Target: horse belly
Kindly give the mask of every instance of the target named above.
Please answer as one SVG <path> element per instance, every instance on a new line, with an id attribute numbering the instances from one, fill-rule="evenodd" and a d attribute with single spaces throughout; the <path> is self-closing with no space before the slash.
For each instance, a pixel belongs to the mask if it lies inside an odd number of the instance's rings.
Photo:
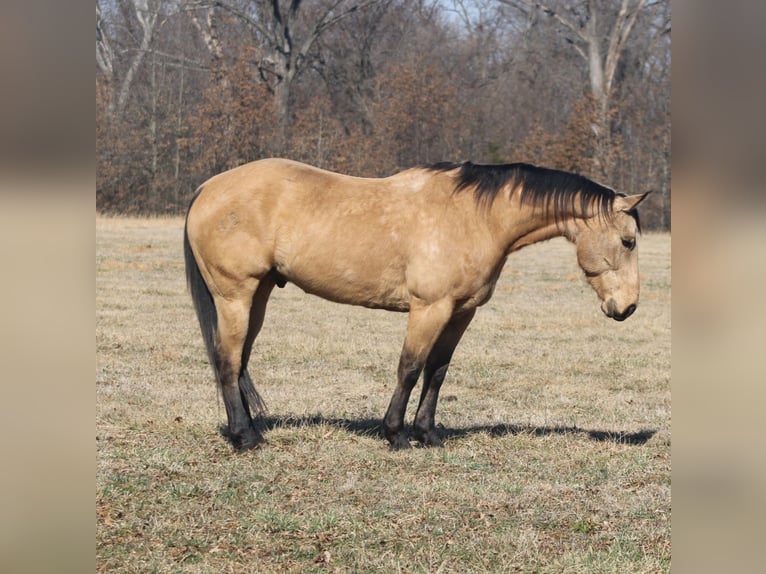
<path id="1" fill-rule="evenodd" d="M 365 250 L 337 251 L 325 246 L 315 244 L 281 264 L 276 265 L 277 272 L 306 292 L 335 302 L 396 311 L 407 311 L 409 307 L 409 300 L 403 268 L 392 254 L 376 253 Z"/>
<path id="2" fill-rule="evenodd" d="M 352 269 L 330 269 L 326 268 L 321 270 L 297 268 L 286 272 L 280 271 L 286 278 L 306 292 L 334 302 L 362 306 L 371 308 L 405 312 L 409 310 L 409 299 L 404 285 L 394 283 L 380 276 L 360 275 Z"/>

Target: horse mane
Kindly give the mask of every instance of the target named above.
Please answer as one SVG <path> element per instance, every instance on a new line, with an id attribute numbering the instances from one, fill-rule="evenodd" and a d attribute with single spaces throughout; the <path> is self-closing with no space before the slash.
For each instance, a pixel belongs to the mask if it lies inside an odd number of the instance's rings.
<path id="1" fill-rule="evenodd" d="M 435 172 L 446 172 L 459 169 L 454 194 L 472 188 L 477 204 L 484 206 L 490 206 L 501 190 L 508 184 L 522 189 L 520 198 L 522 205 L 527 204 L 544 209 L 546 214 L 552 213 L 556 221 L 577 215 L 588 217 L 598 215 L 609 219 L 612 214 L 612 206 L 615 197 L 624 195 L 576 173 L 540 167 L 525 163 L 493 164 L 477 164 L 467 161 L 462 163 L 442 162 L 426 166 L 425 169 Z M 631 213 L 638 223 L 638 214 L 634 209 Z"/>

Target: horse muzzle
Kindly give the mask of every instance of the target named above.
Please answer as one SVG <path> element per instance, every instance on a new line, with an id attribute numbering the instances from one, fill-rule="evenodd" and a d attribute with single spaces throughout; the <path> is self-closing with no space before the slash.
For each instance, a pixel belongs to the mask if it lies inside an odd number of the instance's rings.
<path id="1" fill-rule="evenodd" d="M 629 306 L 622 311 L 617 311 L 617 305 L 613 299 L 610 299 L 602 304 L 601 307 L 606 316 L 618 321 L 623 321 L 633 314 L 637 307 L 635 303 L 630 304 Z"/>

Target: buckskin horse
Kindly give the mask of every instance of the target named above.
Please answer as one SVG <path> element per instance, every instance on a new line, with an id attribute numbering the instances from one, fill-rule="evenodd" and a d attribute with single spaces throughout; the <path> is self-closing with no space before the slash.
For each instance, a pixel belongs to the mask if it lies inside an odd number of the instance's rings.
<path id="1" fill-rule="evenodd" d="M 409 313 L 396 387 L 383 420 L 382 432 L 393 450 L 411 447 L 403 421 L 409 397 L 422 371 L 424 383 L 411 435 L 424 446 L 442 446 L 434 421 L 438 396 L 454 350 L 478 308 L 489 300 L 508 256 L 523 247 L 561 235 L 575 244 L 578 263 L 600 300 L 604 315 L 621 322 L 635 311 L 639 294 L 637 234 L 640 230 L 637 207 L 648 193 L 626 196 L 577 174 L 520 163 L 493 165 L 442 163 L 414 168 L 380 179 L 341 175 L 289 160 L 272 158 L 252 162 L 213 177 L 198 188 L 187 212 L 184 241 L 187 280 L 211 365 L 224 401 L 229 425 L 221 430 L 237 451 L 257 447 L 265 440 L 253 417 L 263 414 L 264 405 L 246 368 L 253 344 L 262 326 L 267 303 L 273 288 L 291 282 L 306 292 L 335 302 Z"/>

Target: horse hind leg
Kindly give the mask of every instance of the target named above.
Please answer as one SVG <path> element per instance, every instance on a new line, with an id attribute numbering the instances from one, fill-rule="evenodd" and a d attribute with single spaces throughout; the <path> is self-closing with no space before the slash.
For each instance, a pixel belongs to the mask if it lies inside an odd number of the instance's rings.
<path id="1" fill-rule="evenodd" d="M 243 347 L 239 381 L 240 391 L 244 405 L 260 415 L 265 413 L 266 407 L 262 399 L 255 389 L 248 371 L 248 364 L 254 342 L 263 325 L 267 303 L 274 286 L 278 283 L 273 273 L 270 273 L 260 281 L 252 300 L 250 311 L 248 330 Z"/>
<path id="2" fill-rule="evenodd" d="M 236 449 L 241 451 L 257 447 L 264 440 L 260 430 L 254 426 L 250 411 L 251 403 L 257 408 L 263 405 L 245 369 L 245 345 L 249 337 L 252 297 L 241 297 L 234 299 L 216 298 L 216 305 L 218 316 L 218 324 L 216 346 L 216 371 L 227 414 L 228 426 L 221 429 L 222 433 Z"/>

